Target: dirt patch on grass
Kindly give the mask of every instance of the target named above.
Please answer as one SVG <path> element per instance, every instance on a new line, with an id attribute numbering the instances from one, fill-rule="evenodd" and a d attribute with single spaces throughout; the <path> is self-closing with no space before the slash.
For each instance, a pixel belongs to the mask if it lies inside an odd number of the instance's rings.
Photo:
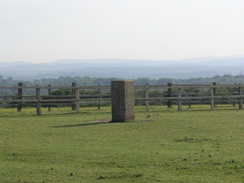
<path id="1" fill-rule="evenodd" d="M 203 142 L 210 141 L 212 140 L 207 138 L 203 138 L 189 137 L 180 137 L 174 140 L 176 143 L 184 142 L 191 143 L 198 143 Z"/>
<path id="2" fill-rule="evenodd" d="M 132 173 L 122 173 L 124 174 L 120 173 L 122 174 L 118 174 L 112 175 L 114 174 L 110 175 L 104 175 L 97 177 L 97 180 L 106 179 L 126 179 L 130 178 L 128 179 L 139 178 L 143 176 L 143 175 L 142 173 L 138 173 L 132 174 L 134 173 L 130 174 Z"/>

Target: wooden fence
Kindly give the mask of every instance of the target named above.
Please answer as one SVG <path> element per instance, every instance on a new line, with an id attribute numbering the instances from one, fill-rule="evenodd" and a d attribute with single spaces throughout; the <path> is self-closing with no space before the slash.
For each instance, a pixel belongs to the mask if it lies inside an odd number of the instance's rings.
<path id="1" fill-rule="evenodd" d="M 103 104 L 111 105 L 111 99 L 110 86 L 80 86 L 73 82 L 71 86 L 24 86 L 21 82 L 16 86 L 0 87 L 0 91 L 7 90 L 16 91 L 16 95 L 0 95 L 0 106 L 11 106 L 17 107 L 17 111 L 20 112 L 24 106 L 36 106 L 36 115 L 41 115 L 41 107 L 47 107 L 50 111 L 52 106 L 62 105 L 71 106 L 72 110 L 79 114 L 81 105 L 86 105 L 91 104 L 96 105 L 99 110 Z M 145 105 L 146 111 L 149 111 L 149 105 L 157 103 L 158 104 L 165 104 L 170 108 L 173 104 L 178 106 L 178 110 L 181 111 L 183 105 L 189 105 L 194 104 L 194 101 L 198 101 L 197 104 L 209 104 L 212 111 L 216 106 L 216 101 L 225 100 L 225 102 L 236 104 L 237 102 L 239 105 L 239 109 L 243 109 L 243 100 L 244 96 L 242 90 L 244 86 L 240 84 L 224 85 L 218 85 L 214 83 L 210 85 L 174 85 L 170 83 L 167 85 L 151 85 L 147 84 L 145 85 L 135 86 L 135 102 L 141 104 Z M 71 91 L 70 95 L 53 95 L 52 92 L 58 90 L 69 90 Z M 25 90 L 34 90 L 35 95 L 24 95 Z M 83 90 L 96 91 L 91 94 L 81 94 Z M 228 92 L 218 91 L 220 89 Z M 197 92 L 194 90 L 198 89 Z"/>

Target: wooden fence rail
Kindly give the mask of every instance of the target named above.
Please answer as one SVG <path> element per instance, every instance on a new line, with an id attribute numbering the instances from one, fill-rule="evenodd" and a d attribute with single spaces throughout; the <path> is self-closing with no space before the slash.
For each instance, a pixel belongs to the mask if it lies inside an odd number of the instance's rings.
<path id="1" fill-rule="evenodd" d="M 96 104 L 98 109 L 99 110 L 103 104 L 110 104 L 111 102 L 110 86 L 80 86 L 73 82 L 71 86 L 24 86 L 21 82 L 16 86 L 0 86 L 0 91 L 5 90 L 17 91 L 17 95 L 13 96 L 5 95 L 0 95 L 0 105 L 12 105 L 17 106 L 17 111 L 21 112 L 23 106 L 36 106 L 36 115 L 41 115 L 41 106 L 48 106 L 48 111 L 51 111 L 51 107 L 57 104 L 70 105 L 73 110 L 79 113 L 81 104 Z M 215 83 L 208 85 L 174 85 L 170 83 L 167 85 L 135 85 L 135 93 L 141 91 L 145 94 L 138 97 L 136 93 L 135 100 L 137 102 L 142 102 L 145 106 L 146 111 L 149 112 L 150 104 L 156 101 L 161 102 L 165 102 L 168 107 L 172 107 L 174 101 L 177 105 L 180 112 L 184 103 L 188 102 L 190 107 L 192 101 L 197 100 L 209 101 L 210 105 L 210 109 L 216 109 L 216 100 L 236 100 L 239 104 L 239 109 L 243 109 L 243 99 L 244 97 L 242 89 L 244 86 L 243 84 L 219 85 Z M 51 91 L 60 90 L 65 90 L 63 89 L 71 91 L 70 95 L 54 95 Z M 200 94 L 191 90 L 193 89 L 205 89 L 205 96 L 197 96 Z M 28 96 L 24 94 L 26 90 L 35 90 L 35 95 Z M 217 91 L 222 88 L 233 90 L 231 94 L 221 91 Z M 155 91 L 162 92 L 157 96 L 150 96 L 150 92 Z M 80 93 L 84 90 L 91 90 L 95 92 L 87 94 Z M 42 91 L 46 90 L 46 94 L 42 96 Z"/>

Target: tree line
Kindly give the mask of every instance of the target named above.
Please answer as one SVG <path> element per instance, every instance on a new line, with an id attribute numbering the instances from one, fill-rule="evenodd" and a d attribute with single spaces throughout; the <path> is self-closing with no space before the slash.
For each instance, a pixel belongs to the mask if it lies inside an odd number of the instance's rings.
<path id="1" fill-rule="evenodd" d="M 75 82 L 82 86 L 95 85 L 110 85 L 111 81 L 114 80 L 119 80 L 124 78 L 106 78 L 84 77 L 66 77 L 62 76 L 57 78 L 55 78 L 35 79 L 31 81 L 23 81 L 15 79 L 8 77 L 6 78 L 2 76 L 0 76 L 0 86 L 17 86 L 18 83 L 21 82 L 26 86 L 36 86 L 34 85 L 46 86 L 50 84 L 54 86 L 67 86 L 71 85 L 72 82 Z M 225 75 L 221 76 L 216 76 L 208 78 L 199 78 L 179 79 L 169 78 L 151 79 L 146 77 L 133 79 L 135 81 L 135 85 L 144 85 L 147 83 L 151 85 L 167 85 L 168 83 L 177 84 L 210 84 L 214 82 L 218 84 L 244 84 L 244 76 L 242 75 L 238 75 L 234 76 L 230 75 Z M 0 90 L 0 95 L 12 94 L 16 94 L 16 90 Z M 35 91 L 29 91 L 32 93 Z M 29 94 L 28 90 L 27 93 L 25 94 Z"/>

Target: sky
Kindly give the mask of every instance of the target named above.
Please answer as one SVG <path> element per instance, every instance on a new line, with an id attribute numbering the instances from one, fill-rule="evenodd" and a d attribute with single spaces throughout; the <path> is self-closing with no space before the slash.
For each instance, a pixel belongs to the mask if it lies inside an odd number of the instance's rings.
<path id="1" fill-rule="evenodd" d="M 161 60 L 172 60 L 199 57 L 240 55 L 244 54 L 244 0 L 0 0 L 0 61 L 11 62 L 16 61 L 37 62 L 48 62 L 60 59 L 87 59 L 110 58 L 117 58 Z"/>

